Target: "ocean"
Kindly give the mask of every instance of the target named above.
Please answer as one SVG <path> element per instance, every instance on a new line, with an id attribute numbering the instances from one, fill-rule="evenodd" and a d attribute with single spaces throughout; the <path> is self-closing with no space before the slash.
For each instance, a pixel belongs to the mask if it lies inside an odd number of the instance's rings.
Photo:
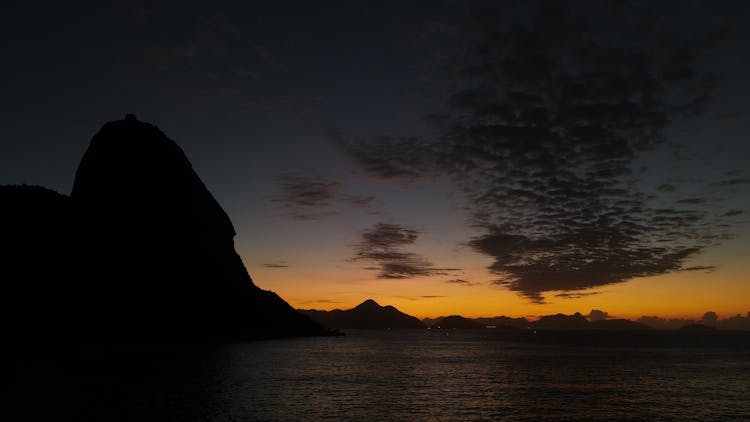
<path id="1" fill-rule="evenodd" d="M 282 339 L 230 345 L 157 345 L 50 347 L 36 346 L 17 355 L 10 416 L 16 420 L 100 420 L 249 421 L 354 420 L 359 421 L 554 420 L 750 420 L 750 332 L 684 333 L 673 332 L 613 333 L 592 331 L 562 332 L 505 331 L 486 329 L 441 331 L 399 330 L 349 330 L 347 336 Z"/>

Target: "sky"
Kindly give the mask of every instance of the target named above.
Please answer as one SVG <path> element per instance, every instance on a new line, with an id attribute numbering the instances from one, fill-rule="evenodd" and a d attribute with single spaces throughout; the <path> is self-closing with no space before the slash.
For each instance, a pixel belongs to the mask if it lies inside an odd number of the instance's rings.
<path id="1" fill-rule="evenodd" d="M 369 298 L 419 317 L 459 314 L 469 317 L 505 315 L 526 317 L 600 309 L 615 317 L 635 318 L 645 315 L 697 318 L 711 310 L 723 318 L 750 312 L 750 80 L 750 6 L 741 1 L 693 1 L 473 2 L 469 1 L 357 2 L 121 2 L 15 2 L 5 7 L 0 22 L 3 62 L 0 68 L 0 184 L 35 184 L 69 194 L 80 158 L 99 126 L 130 113 L 158 126 L 182 147 L 199 176 L 231 217 L 237 232 L 234 243 L 256 285 L 274 291 L 296 308 L 347 309 Z"/>

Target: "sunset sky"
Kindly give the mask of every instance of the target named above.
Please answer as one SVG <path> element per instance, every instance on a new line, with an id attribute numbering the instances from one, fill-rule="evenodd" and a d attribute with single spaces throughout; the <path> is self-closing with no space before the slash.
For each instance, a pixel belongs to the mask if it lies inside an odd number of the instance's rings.
<path id="1" fill-rule="evenodd" d="M 416 316 L 531 316 L 601 309 L 616 317 L 637 318 L 643 315 L 698 318 L 708 310 L 724 318 L 750 310 L 750 5 L 743 1 L 489 2 L 438 1 L 392 2 L 276 2 L 272 5 L 125 1 L 83 3 L 21 3 L 5 7 L 1 21 L 3 65 L 0 69 L 0 184 L 37 184 L 69 194 L 80 157 L 100 125 L 130 113 L 158 126 L 183 148 L 193 167 L 234 222 L 236 247 L 257 286 L 274 291 L 296 308 L 347 309 L 370 297 Z"/>

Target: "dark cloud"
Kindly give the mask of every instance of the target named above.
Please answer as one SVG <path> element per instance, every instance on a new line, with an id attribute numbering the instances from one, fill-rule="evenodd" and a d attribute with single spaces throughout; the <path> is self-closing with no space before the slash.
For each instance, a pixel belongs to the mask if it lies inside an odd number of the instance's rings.
<path id="1" fill-rule="evenodd" d="M 264 267 L 269 268 L 286 268 L 290 266 L 288 262 L 286 261 L 275 261 L 277 262 L 265 263 L 263 265 Z"/>
<path id="2" fill-rule="evenodd" d="M 669 184 L 663 184 L 657 187 L 657 189 L 658 191 L 666 193 L 670 192 L 674 192 L 676 189 L 677 188 L 673 185 Z"/>
<path id="3" fill-rule="evenodd" d="M 321 303 L 330 304 L 341 303 L 341 302 L 337 300 L 325 299 L 314 299 L 310 300 L 306 300 L 300 303 L 306 304 Z"/>
<path id="4" fill-rule="evenodd" d="M 257 71 L 251 68 L 247 67 L 237 67 L 232 69 L 232 73 L 240 77 L 245 78 L 257 79 L 261 77 L 260 76 Z"/>
<path id="5" fill-rule="evenodd" d="M 414 244 L 419 235 L 418 231 L 395 224 L 379 223 L 361 233 L 362 241 L 355 245 L 355 256 L 351 259 L 373 262 L 378 265 L 374 267 L 366 267 L 366 269 L 375 269 L 379 271 L 378 278 L 387 279 L 398 279 L 436 275 L 446 275 L 448 271 L 453 271 L 457 269 L 445 268 L 436 268 L 425 258 L 415 253 L 402 251 L 403 247 Z"/>
<path id="6" fill-rule="evenodd" d="M 683 199 L 676 201 L 677 204 L 681 204 L 696 205 L 703 204 L 709 201 L 705 198 L 685 198 L 687 199 Z"/>
<path id="7" fill-rule="evenodd" d="M 413 301 L 415 301 L 423 299 L 426 299 L 443 298 L 447 296 L 435 295 L 423 295 L 419 296 L 393 296 L 402 299 Z"/>
<path id="8" fill-rule="evenodd" d="M 385 179 L 417 179 L 425 177 L 426 173 L 424 167 L 435 161 L 431 149 L 431 141 L 417 137 L 399 138 L 387 136 L 379 137 L 372 142 L 367 142 L 348 137 L 337 131 L 330 131 L 329 136 L 336 143 L 367 173 L 372 176 Z"/>
<path id="9" fill-rule="evenodd" d="M 684 267 L 680 270 L 683 271 L 703 271 L 707 273 L 713 272 L 716 268 L 715 266 L 692 266 L 690 267 Z"/>
<path id="10" fill-rule="evenodd" d="M 607 312 L 596 309 L 592 309 L 588 315 L 587 317 L 591 322 L 605 320 L 609 318 L 610 318 L 610 316 Z"/>
<path id="11" fill-rule="evenodd" d="M 199 22 L 206 27 L 212 30 L 233 35 L 240 35 L 242 31 L 240 27 L 231 21 L 222 13 L 216 13 L 210 16 L 199 17 Z"/>
<path id="12" fill-rule="evenodd" d="M 446 281 L 446 283 L 467 286 L 472 286 L 476 284 L 470 281 L 458 278 L 454 278 L 456 279 L 451 279 Z"/>
<path id="13" fill-rule="evenodd" d="M 659 5 L 624 8 L 618 3 L 573 3 L 541 2 L 532 22 L 510 25 L 488 12 L 466 25 L 475 42 L 449 66 L 455 88 L 447 101 L 447 111 L 426 117 L 436 128 L 435 137 L 385 136 L 370 141 L 337 134 L 333 137 L 364 171 L 375 177 L 411 179 L 450 176 L 467 196 L 473 224 L 485 232 L 468 243 L 473 249 L 494 259 L 489 271 L 501 277 L 498 283 L 536 302 L 542 302 L 544 291 L 575 291 L 680 270 L 684 262 L 727 234 L 703 212 L 688 208 L 704 201 L 695 197 L 679 202 L 680 208 L 655 208 L 649 204 L 649 197 L 639 189 L 637 174 L 631 170 L 638 155 L 665 145 L 665 130 L 676 120 L 702 115 L 711 102 L 716 80 L 699 72 L 702 56 L 725 36 L 726 26 L 718 20 L 696 20 L 690 17 L 716 13 L 695 5 L 666 22 L 659 18 L 665 10 Z M 721 186 L 750 183 L 748 179 L 732 179 Z M 664 184 L 657 188 L 663 192 L 674 192 L 675 186 Z M 665 22 L 653 26 L 646 22 Z"/>
<path id="14" fill-rule="evenodd" d="M 340 204 L 348 204 L 368 208 L 374 205 L 375 197 L 356 195 L 343 192 L 345 186 L 340 182 L 322 175 L 302 172 L 286 173 L 277 178 L 277 182 L 281 191 L 280 195 L 268 199 L 275 203 L 292 218 L 303 220 L 315 220 L 325 217 L 338 214 L 334 207 Z"/>
<path id="15" fill-rule="evenodd" d="M 750 179 L 726 179 L 728 180 L 723 180 L 718 182 L 712 183 L 712 186 L 725 187 L 732 187 L 734 186 L 750 184 Z"/>
<path id="16" fill-rule="evenodd" d="M 724 217 L 731 217 L 740 215 L 744 213 L 744 211 L 742 210 L 730 210 L 723 214 Z"/>
<path id="17" fill-rule="evenodd" d="M 709 311 L 705 313 L 701 319 L 701 323 L 711 326 L 715 326 L 718 320 L 718 317 L 716 313 L 712 311 Z"/>
<path id="18" fill-rule="evenodd" d="M 579 292 L 564 292 L 556 294 L 555 293 L 555 297 L 558 297 L 566 299 L 576 299 L 588 296 L 600 294 L 600 292 L 587 292 L 583 293 Z"/>
<path id="19" fill-rule="evenodd" d="M 731 113 L 724 113 L 718 114 L 714 116 L 714 120 L 718 122 L 728 123 L 732 123 L 749 119 L 750 117 L 750 113 L 746 112 L 735 112 Z"/>
<path id="20" fill-rule="evenodd" d="M 338 199 L 343 202 L 345 202 L 353 205 L 367 208 L 372 206 L 376 203 L 375 197 L 371 196 L 367 196 L 347 194 L 341 194 Z"/>

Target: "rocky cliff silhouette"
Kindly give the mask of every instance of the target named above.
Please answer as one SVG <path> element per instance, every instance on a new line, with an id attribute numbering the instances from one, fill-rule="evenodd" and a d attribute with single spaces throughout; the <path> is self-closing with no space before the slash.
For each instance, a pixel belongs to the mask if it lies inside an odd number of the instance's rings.
<path id="1" fill-rule="evenodd" d="M 290 336 L 326 334 L 326 330 L 308 317 L 297 312 L 275 293 L 258 288 L 250 278 L 233 244 L 235 232 L 230 219 L 198 177 L 182 150 L 156 127 L 129 116 L 122 120 L 105 124 L 92 140 L 79 165 L 70 198 L 39 187 L 3 187 L 0 193 L 3 198 L 3 255 L 9 263 L 3 268 L 5 285 L 10 285 L 14 333 L 32 337 L 52 335 L 62 337 L 80 336 L 97 339 L 212 340 L 238 340 Z"/>
<path id="2" fill-rule="evenodd" d="M 347 310 L 339 310 L 325 311 L 309 309 L 310 310 L 299 310 L 302 313 L 309 316 L 324 326 L 338 328 L 361 329 L 386 329 L 415 328 L 424 329 L 425 325 L 417 318 L 404 313 L 394 307 L 389 305 L 385 306 L 380 305 L 372 299 L 368 299 L 354 308 Z"/>

